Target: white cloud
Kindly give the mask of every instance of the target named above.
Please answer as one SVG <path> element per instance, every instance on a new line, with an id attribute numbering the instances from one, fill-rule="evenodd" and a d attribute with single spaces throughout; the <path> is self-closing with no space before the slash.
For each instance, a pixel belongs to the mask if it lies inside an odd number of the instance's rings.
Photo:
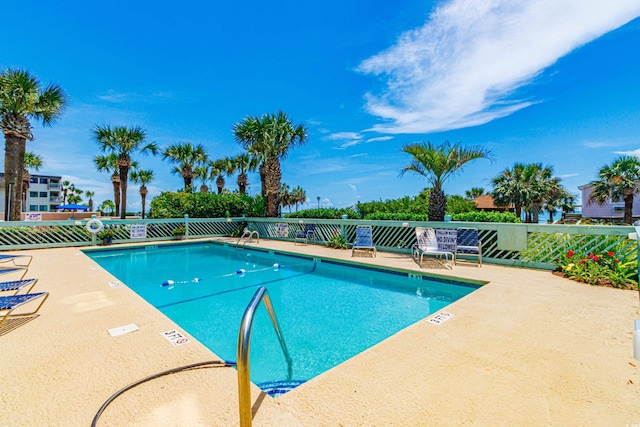
<path id="1" fill-rule="evenodd" d="M 618 151 L 614 152 L 615 154 L 622 155 L 633 156 L 640 157 L 640 148 L 638 149 L 637 149 L 629 151 Z"/>
<path id="2" fill-rule="evenodd" d="M 385 76 L 387 88 L 380 95 L 366 94 L 367 109 L 371 114 L 386 119 L 387 123 L 374 126 L 373 130 L 389 133 L 421 133 L 447 130 L 482 124 L 509 115 L 538 101 L 514 98 L 517 89 L 529 83 L 546 68 L 576 48 L 640 16 L 640 2 L 632 0 L 611 0 L 606 2 L 599 0 L 450 0 L 434 11 L 422 27 L 402 34 L 394 46 L 362 62 L 357 70 L 364 73 Z"/>
<path id="3" fill-rule="evenodd" d="M 365 141 L 366 143 L 377 142 L 387 141 L 393 139 L 393 137 L 391 136 L 381 136 L 383 137 L 378 137 L 370 138 Z"/>
<path id="4" fill-rule="evenodd" d="M 361 134 L 357 132 L 337 132 L 324 137 L 324 139 L 329 140 L 337 141 L 342 140 L 360 140 L 363 138 L 362 134 Z"/>

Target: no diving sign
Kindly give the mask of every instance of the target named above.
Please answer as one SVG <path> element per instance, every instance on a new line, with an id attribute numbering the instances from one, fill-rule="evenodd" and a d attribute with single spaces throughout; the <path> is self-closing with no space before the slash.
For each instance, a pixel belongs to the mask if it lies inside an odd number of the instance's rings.
<path id="1" fill-rule="evenodd" d="M 436 324 L 441 324 L 445 322 L 454 316 L 453 314 L 446 312 L 441 312 L 428 319 L 429 322 Z"/>
<path id="2" fill-rule="evenodd" d="M 168 340 L 175 346 L 186 344 L 190 342 L 189 338 L 188 338 L 181 333 L 177 330 L 172 330 L 161 333 Z"/>

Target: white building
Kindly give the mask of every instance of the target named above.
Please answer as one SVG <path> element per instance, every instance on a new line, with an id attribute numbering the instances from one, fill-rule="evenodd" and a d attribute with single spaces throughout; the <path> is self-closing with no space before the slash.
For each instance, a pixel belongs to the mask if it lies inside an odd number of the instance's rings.
<path id="1" fill-rule="evenodd" d="M 21 211 L 26 212 L 55 212 L 55 208 L 62 203 L 62 191 L 61 176 L 41 175 L 31 175 L 29 187 L 26 191 L 26 196 L 23 200 L 23 205 Z M 0 173 L 0 210 L 5 213 L 5 200 L 4 173 Z"/>

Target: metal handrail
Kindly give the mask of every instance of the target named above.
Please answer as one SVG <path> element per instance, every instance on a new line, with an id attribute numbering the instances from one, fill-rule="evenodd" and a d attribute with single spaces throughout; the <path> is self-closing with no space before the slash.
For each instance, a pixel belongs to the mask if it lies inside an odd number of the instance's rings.
<path id="1" fill-rule="evenodd" d="M 237 355 L 238 388 L 239 394 L 239 403 L 240 427 L 251 427 L 252 423 L 251 393 L 250 386 L 250 344 L 252 325 L 256 309 L 262 300 L 270 317 L 280 343 L 283 352 L 288 365 L 288 379 L 290 380 L 292 376 L 292 361 L 287 348 L 276 317 L 267 289 L 261 286 L 254 295 L 244 313 L 240 327 L 238 338 Z"/>

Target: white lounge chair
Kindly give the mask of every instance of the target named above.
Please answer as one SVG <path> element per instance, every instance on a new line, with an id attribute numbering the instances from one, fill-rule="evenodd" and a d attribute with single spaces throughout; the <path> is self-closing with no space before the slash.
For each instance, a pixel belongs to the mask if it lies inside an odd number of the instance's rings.
<path id="1" fill-rule="evenodd" d="M 424 255 L 434 256 L 441 264 L 447 268 L 452 269 L 453 266 L 450 260 L 455 264 L 455 249 L 443 248 L 441 243 L 440 245 L 438 241 L 436 230 L 432 228 L 428 228 L 416 227 L 415 231 L 416 233 L 417 244 L 413 246 L 412 251 L 413 259 L 422 267 Z M 443 264 L 441 259 L 444 255 L 445 261 Z"/>

